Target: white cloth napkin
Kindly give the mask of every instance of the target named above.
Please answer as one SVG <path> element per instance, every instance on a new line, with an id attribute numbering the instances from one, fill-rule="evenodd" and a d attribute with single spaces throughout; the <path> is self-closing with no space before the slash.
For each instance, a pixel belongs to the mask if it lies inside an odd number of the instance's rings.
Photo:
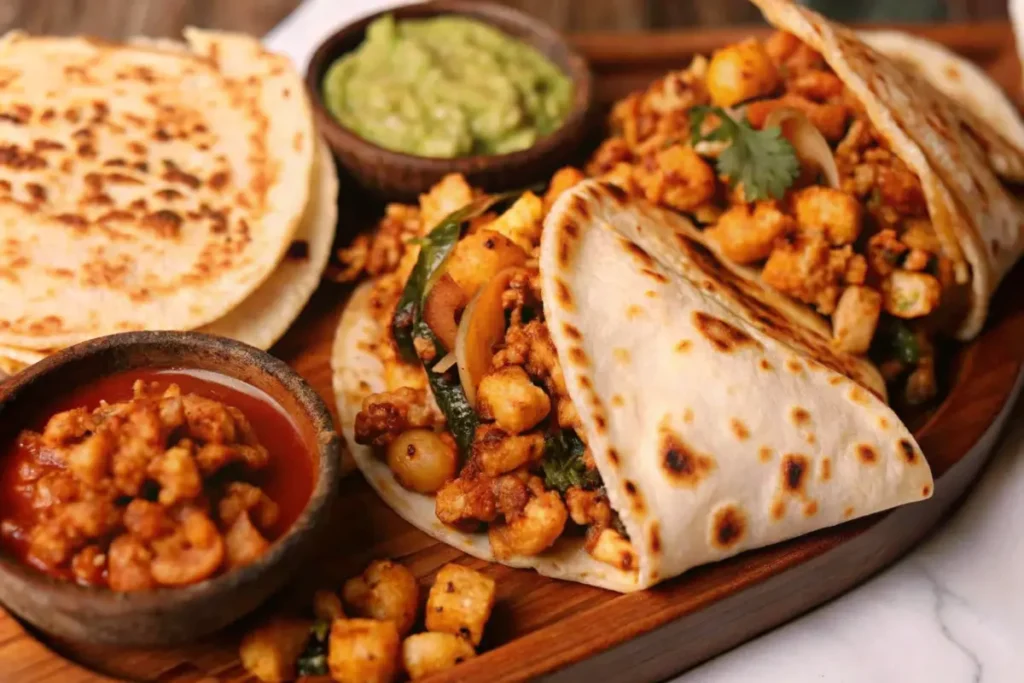
<path id="1" fill-rule="evenodd" d="M 264 37 L 264 42 L 269 49 L 289 56 L 297 67 L 300 74 L 304 74 L 309 60 L 321 42 L 340 27 L 362 17 L 402 4 L 407 4 L 409 0 L 305 0 L 302 4 Z"/>

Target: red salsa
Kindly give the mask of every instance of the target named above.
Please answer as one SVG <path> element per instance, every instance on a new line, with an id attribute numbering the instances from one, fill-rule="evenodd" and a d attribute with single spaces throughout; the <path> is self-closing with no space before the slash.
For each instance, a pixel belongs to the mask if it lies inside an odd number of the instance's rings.
<path id="1" fill-rule="evenodd" d="M 0 542 L 4 551 L 51 575 L 85 584 L 129 591 L 188 585 L 254 561 L 293 524 L 310 498 L 316 475 L 312 459 L 293 421 L 272 398 L 256 388 L 213 372 L 186 370 L 137 370 L 117 374 L 72 390 L 44 406 L 20 433 L 3 445 L 0 461 Z"/>

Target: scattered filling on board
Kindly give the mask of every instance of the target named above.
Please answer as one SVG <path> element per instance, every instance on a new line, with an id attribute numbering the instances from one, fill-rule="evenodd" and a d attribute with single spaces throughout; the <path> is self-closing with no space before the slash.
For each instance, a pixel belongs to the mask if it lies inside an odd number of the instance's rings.
<path id="1" fill-rule="evenodd" d="M 52 414 L 39 431 L 23 430 L 3 462 L 2 536 L 4 545 L 29 564 L 49 574 L 85 585 L 107 587 L 116 591 L 136 591 L 193 584 L 257 560 L 296 517 L 311 490 L 311 469 L 300 467 L 301 441 L 283 413 L 270 420 L 270 428 L 281 432 L 274 445 L 284 444 L 295 467 L 289 467 L 291 493 L 271 497 L 261 486 L 263 474 L 280 478 L 265 442 L 261 442 L 250 420 L 263 420 L 274 408 L 252 412 L 253 396 L 236 400 L 241 393 L 185 374 L 166 376 L 153 372 L 133 380 L 139 373 L 111 376 L 92 388 L 107 398 L 117 393 L 111 390 L 130 381 L 130 397 L 120 401 L 72 401 L 75 407 Z M 215 397 L 194 393 L 209 384 Z M 235 406 L 240 401 L 250 409 L 248 416 Z M 271 487 L 280 494 L 281 481 Z"/>
<path id="2" fill-rule="evenodd" d="M 485 154 L 503 154 L 525 149 L 560 126 L 570 111 L 574 87 L 568 75 L 535 48 L 486 24 L 466 17 L 453 16 L 397 21 L 388 14 L 368 26 L 365 40 L 357 49 L 335 61 L 323 79 L 323 96 L 328 109 L 338 121 L 362 137 L 385 148 L 418 156 L 448 158 Z"/>
<path id="3" fill-rule="evenodd" d="M 416 622 L 421 610 L 419 585 L 414 575 L 405 566 L 389 560 L 375 560 L 359 575 L 345 582 L 341 596 L 330 590 L 317 590 L 313 598 L 313 619 L 276 616 L 245 635 L 238 652 L 244 668 L 261 681 L 278 682 L 309 676 L 329 676 L 340 683 L 386 683 L 394 680 L 403 672 L 414 680 L 442 671 L 475 656 L 495 601 L 495 580 L 479 572 L 457 564 L 444 565 L 438 572 L 427 597 L 423 622 Z M 423 623 L 424 632 L 410 633 L 416 623 Z"/>

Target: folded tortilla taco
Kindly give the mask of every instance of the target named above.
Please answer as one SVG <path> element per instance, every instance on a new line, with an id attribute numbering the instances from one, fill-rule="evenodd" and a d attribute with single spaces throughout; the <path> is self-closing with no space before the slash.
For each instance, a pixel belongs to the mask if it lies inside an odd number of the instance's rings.
<path id="1" fill-rule="evenodd" d="M 691 217 L 723 258 L 749 268 L 768 285 L 826 317 L 837 349 L 874 356 L 887 380 L 898 380 L 895 401 L 918 404 L 936 396 L 933 341 L 937 333 L 969 340 L 981 330 L 994 289 L 1022 254 L 1021 210 L 1005 183 L 1024 179 L 1024 141 L 1019 114 L 988 78 L 959 58 L 929 43 L 891 32 L 862 35 L 832 24 L 813 12 L 784 0 L 756 0 L 771 25 L 781 30 L 764 40 L 752 39 L 723 48 L 615 104 L 610 119 L 611 134 L 589 161 L 587 173 L 614 180 L 630 193 Z"/>
<path id="2" fill-rule="evenodd" d="M 358 287 L 339 325 L 332 362 L 342 430 L 357 465 L 385 501 L 405 519 L 436 538 L 477 557 L 620 591 L 640 590 L 702 564 L 890 507 L 930 497 L 933 477 L 912 435 L 881 397 L 885 385 L 869 362 L 833 350 L 803 308 L 717 257 L 686 218 L 634 198 L 610 182 L 585 181 L 562 193 L 540 227 L 538 220 L 560 188 L 557 176 L 545 202 L 528 192 L 499 216 L 483 200 L 437 227 L 394 270 Z"/>

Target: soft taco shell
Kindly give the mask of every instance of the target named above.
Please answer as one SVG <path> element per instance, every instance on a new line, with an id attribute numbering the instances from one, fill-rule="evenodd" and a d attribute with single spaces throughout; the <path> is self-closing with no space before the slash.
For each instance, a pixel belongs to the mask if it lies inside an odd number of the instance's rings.
<path id="1" fill-rule="evenodd" d="M 791 33 L 818 52 L 861 103 L 872 123 L 893 150 L 920 178 L 933 223 L 947 255 L 960 266 L 960 279 L 971 284 L 970 306 L 956 332 L 960 339 L 972 339 L 982 328 L 993 291 L 1024 250 L 1021 228 L 1022 215 L 1012 195 L 1005 189 L 995 168 L 1024 169 L 1024 152 L 1012 146 L 999 147 L 1000 135 L 982 119 L 965 114 L 966 109 L 953 102 L 914 72 L 905 70 L 893 59 L 869 46 L 854 31 L 831 23 L 816 13 L 787 0 L 752 0 L 772 26 Z"/>
<path id="2" fill-rule="evenodd" d="M 847 375 L 875 384 L 874 371 L 862 361 L 833 353 L 824 339 L 786 314 L 785 300 L 722 262 L 694 240 L 700 235 L 683 217 L 626 198 L 616 187 L 589 181 L 562 195 L 544 223 L 540 261 L 545 316 L 569 389 L 613 507 L 618 511 L 640 557 L 639 571 L 625 572 L 593 560 L 577 541 L 564 538 L 543 556 L 514 558 L 504 564 L 535 568 L 539 573 L 622 591 L 642 589 L 704 563 L 931 495 L 932 475 L 911 434 L 884 402 Z M 382 498 L 405 519 L 427 533 L 474 556 L 494 561 L 486 534 L 466 534 L 445 526 L 436 519 L 433 499 L 401 488 L 384 462 L 353 440 L 355 417 L 365 396 L 385 390 L 385 369 L 375 349 L 390 333 L 372 312 L 372 282 L 358 288 L 341 321 L 331 358 L 342 430 L 355 461 Z"/>
<path id="3" fill-rule="evenodd" d="M 0 42 L 4 87 L 0 93 L 0 146 L 6 150 L 0 166 L 0 227 L 4 273 L 0 280 L 0 343 L 27 348 L 51 349 L 112 332 L 140 329 L 194 329 L 222 317 L 258 288 L 277 266 L 291 241 L 308 202 L 315 143 L 311 113 L 301 79 L 285 57 L 268 53 L 252 37 L 188 29 L 185 35 L 188 51 L 111 44 L 82 38 L 37 38 L 11 33 Z"/>

